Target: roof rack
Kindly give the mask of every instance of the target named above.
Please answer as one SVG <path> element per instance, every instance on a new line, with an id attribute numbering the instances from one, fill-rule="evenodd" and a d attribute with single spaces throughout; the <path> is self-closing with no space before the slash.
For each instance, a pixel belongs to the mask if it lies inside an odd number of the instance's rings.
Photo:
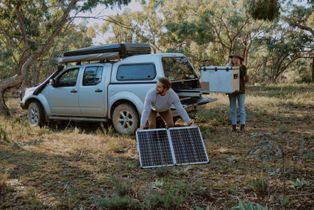
<path id="1" fill-rule="evenodd" d="M 85 61 L 101 61 L 114 60 L 128 57 L 129 56 L 135 55 L 150 54 L 151 52 L 151 48 L 149 44 L 131 43 L 124 43 L 122 44 L 113 44 L 98 46 L 83 48 L 71 51 L 65 52 L 62 57 L 58 57 L 58 63 L 78 62 Z"/>

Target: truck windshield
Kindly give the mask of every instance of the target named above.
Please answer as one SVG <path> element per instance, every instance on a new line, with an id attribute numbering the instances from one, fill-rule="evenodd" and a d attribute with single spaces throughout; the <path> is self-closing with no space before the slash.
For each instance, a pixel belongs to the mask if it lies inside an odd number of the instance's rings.
<path id="1" fill-rule="evenodd" d="M 170 80 L 174 81 L 187 80 L 196 79 L 197 77 L 191 65 L 186 57 L 163 57 L 162 60 L 163 67 L 166 78 L 167 76 Z"/>

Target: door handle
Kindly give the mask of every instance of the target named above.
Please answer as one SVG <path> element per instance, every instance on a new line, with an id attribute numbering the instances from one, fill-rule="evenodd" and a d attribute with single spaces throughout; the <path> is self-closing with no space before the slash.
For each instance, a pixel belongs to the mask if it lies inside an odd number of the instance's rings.
<path id="1" fill-rule="evenodd" d="M 71 93 L 77 93 L 78 91 L 74 89 L 69 92 Z"/>
<path id="2" fill-rule="evenodd" d="M 96 94 L 97 93 L 103 92 L 103 90 L 99 89 L 95 90 Z"/>

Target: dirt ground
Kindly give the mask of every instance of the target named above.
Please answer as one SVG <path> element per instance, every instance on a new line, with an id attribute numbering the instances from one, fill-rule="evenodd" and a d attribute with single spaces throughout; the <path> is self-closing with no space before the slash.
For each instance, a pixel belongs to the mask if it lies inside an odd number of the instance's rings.
<path id="1" fill-rule="evenodd" d="M 96 123 L 53 123 L 41 128 L 30 128 L 26 119 L 26 111 L 20 110 L 17 99 L 9 99 L 9 105 L 14 115 L 10 118 L 0 117 L 0 209 L 200 209 L 229 209 L 244 201 L 248 206 L 250 202 L 257 203 L 269 209 L 314 209 L 314 84 L 300 84 L 298 85 L 273 85 L 249 87 L 246 94 L 247 126 L 245 133 L 232 133 L 228 120 L 229 116 L 228 99 L 225 94 L 211 94 L 210 97 L 217 97 L 217 101 L 202 108 L 197 115 L 196 122 L 202 132 L 210 160 L 209 164 L 169 167 L 154 169 L 140 169 L 135 136 L 118 136 L 109 125 L 102 126 Z M 248 154 L 259 142 L 274 142 L 283 153 L 278 155 L 270 153 L 261 160 Z"/>

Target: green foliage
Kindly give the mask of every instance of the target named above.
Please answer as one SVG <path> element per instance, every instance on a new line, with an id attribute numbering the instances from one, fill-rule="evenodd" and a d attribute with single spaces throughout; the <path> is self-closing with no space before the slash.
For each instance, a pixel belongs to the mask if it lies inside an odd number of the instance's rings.
<path id="1" fill-rule="evenodd" d="M 303 178 L 301 179 L 298 178 L 294 181 L 292 181 L 292 186 L 297 189 L 301 189 L 305 187 L 310 185 L 310 183 Z"/>
<path id="2" fill-rule="evenodd" d="M 189 195 L 190 193 L 190 186 L 182 181 L 178 181 L 173 184 L 166 184 L 159 182 L 158 183 L 154 182 L 150 191 L 146 193 L 144 198 L 145 206 L 149 209 L 156 209 L 160 208 L 165 209 L 178 209 L 182 205 Z"/>
<path id="3" fill-rule="evenodd" d="M 142 209 L 141 204 L 136 200 L 128 196 L 113 196 L 112 198 L 102 199 L 98 201 L 97 200 L 97 205 L 100 207 L 108 209 L 118 210 L 123 209 L 131 209 L 129 210 L 138 209 Z"/>
<path id="4" fill-rule="evenodd" d="M 247 0 L 250 16 L 251 14 L 254 19 L 263 20 L 267 20 L 271 21 L 278 17 L 280 13 L 280 2 L 277 0 Z"/>
<path id="5" fill-rule="evenodd" d="M 232 207 L 231 210 L 268 210 L 268 208 L 263 206 L 262 205 L 250 202 L 245 202 L 240 200 L 238 206 Z"/>
<path id="6" fill-rule="evenodd" d="M 196 210 L 209 210 L 209 207 L 204 208 L 206 209 L 200 207 L 196 207 Z"/>
<path id="7" fill-rule="evenodd" d="M 76 25 L 72 23 L 73 18 L 67 18 L 65 22 L 60 22 L 61 18 L 68 7 L 71 14 L 88 10 L 100 4 L 107 6 L 118 6 L 128 4 L 131 0 L 88 0 L 83 3 L 77 3 L 80 1 L 60 1 L 50 0 L 46 1 L 40 0 L 29 1 L 25 0 L 14 1 L 6 0 L 2 0 L 0 10 L 0 22 L 1 26 L 0 35 L 0 80 L 18 73 L 24 62 L 35 52 L 42 47 L 46 46 L 47 50 L 39 56 L 39 61 L 32 62 L 29 68 L 33 66 L 29 75 L 26 76 L 26 85 L 34 85 L 48 76 L 54 69 L 56 61 L 55 57 L 70 49 L 82 47 L 90 46 L 93 38 L 87 35 L 94 35 L 83 25 Z M 74 2 L 74 7 L 69 7 L 71 2 Z"/>
<path id="8" fill-rule="evenodd" d="M 284 208 L 288 208 L 290 204 L 289 198 L 286 196 L 282 196 L 279 201 L 280 202 L 280 206 Z"/>
<path id="9" fill-rule="evenodd" d="M 84 3 L 80 9 L 80 11 L 91 11 L 91 9 L 95 7 L 99 4 L 102 4 L 108 7 L 109 6 L 114 7 L 112 6 L 117 5 L 119 6 L 128 4 L 131 0 L 88 0 L 84 2 Z"/>
<path id="10" fill-rule="evenodd" d="M 265 195 L 267 192 L 268 188 L 268 184 L 266 178 L 262 176 L 261 176 L 254 178 L 251 183 L 251 185 L 254 191 L 259 195 Z"/>
<path id="11" fill-rule="evenodd" d="M 130 182 L 117 177 L 112 177 L 111 180 L 112 186 L 114 186 L 114 191 L 117 195 L 122 196 L 124 196 L 132 193 L 132 186 Z"/>

